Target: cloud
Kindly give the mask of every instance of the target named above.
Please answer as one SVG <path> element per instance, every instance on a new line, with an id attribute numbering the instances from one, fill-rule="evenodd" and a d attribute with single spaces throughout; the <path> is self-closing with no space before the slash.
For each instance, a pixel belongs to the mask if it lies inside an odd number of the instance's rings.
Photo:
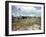
<path id="1" fill-rule="evenodd" d="M 41 16 L 41 7 L 33 7 L 35 6 L 31 7 L 33 6 L 29 7 L 20 6 L 22 7 L 18 6 L 12 6 L 12 15 L 15 16 Z"/>
<path id="2" fill-rule="evenodd" d="M 33 7 L 39 10 L 41 10 L 41 7 L 35 7 L 35 6 Z"/>

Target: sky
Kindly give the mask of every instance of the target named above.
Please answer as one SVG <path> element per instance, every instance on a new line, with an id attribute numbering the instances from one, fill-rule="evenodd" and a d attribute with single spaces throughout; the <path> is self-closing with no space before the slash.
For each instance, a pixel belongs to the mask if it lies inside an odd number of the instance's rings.
<path id="1" fill-rule="evenodd" d="M 41 7 L 33 6 L 18 6 L 12 5 L 12 10 L 11 8 L 12 12 L 12 16 L 16 17 L 17 16 L 41 16 Z"/>

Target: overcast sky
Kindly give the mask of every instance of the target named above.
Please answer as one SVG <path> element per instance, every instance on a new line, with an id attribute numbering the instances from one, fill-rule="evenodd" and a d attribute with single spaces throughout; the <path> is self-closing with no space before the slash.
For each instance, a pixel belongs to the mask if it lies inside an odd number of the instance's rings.
<path id="1" fill-rule="evenodd" d="M 12 5 L 12 10 L 11 8 L 12 14 L 14 17 L 19 16 L 41 16 L 41 7 L 33 6 L 28 6 L 30 7 L 26 6 L 27 7 L 23 6 L 18 6 Z"/>

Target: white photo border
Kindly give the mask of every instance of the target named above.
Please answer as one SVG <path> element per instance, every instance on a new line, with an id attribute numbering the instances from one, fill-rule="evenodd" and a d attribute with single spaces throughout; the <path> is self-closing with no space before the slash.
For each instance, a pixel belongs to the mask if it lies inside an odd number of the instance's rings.
<path id="1" fill-rule="evenodd" d="M 31 4 L 31 1 L 29 5 L 29 2 L 24 3 L 20 2 L 22 3 L 18 2 L 14 2 L 16 1 L 10 2 L 12 1 L 5 1 L 8 2 L 8 7 L 9 17 L 8 15 L 9 19 L 8 17 L 9 21 L 8 23 L 9 23 L 8 27 L 10 28 L 7 28 L 9 32 L 8 31 L 8 35 L 17 34 L 25 34 L 29 33 L 32 34 L 37 33 L 35 34 L 40 33 L 46 32 L 43 30 L 45 30 L 44 26 L 45 28 L 44 21 L 44 17 L 45 19 L 44 14 L 44 4 L 43 6 L 44 3 L 39 4 L 41 3 L 34 3 L 32 2 Z M 11 18 L 12 20 L 11 11 L 11 6 L 13 5 L 18 5 L 29 6 L 39 6 L 43 9 L 41 9 L 42 14 L 41 12 L 41 19 L 42 17 L 41 22 L 41 30 L 37 30 L 27 31 L 12 31 L 12 23 L 10 22 L 12 22 Z M 6 5 L 7 5 L 7 4 L 6 3 Z M 6 11 L 7 13 L 7 10 Z"/>

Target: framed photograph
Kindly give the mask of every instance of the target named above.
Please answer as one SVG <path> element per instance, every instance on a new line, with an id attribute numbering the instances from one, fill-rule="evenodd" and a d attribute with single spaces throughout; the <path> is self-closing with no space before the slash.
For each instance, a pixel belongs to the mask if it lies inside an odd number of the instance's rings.
<path id="1" fill-rule="evenodd" d="M 8 36 L 14 36 L 18 35 L 16 36 L 21 35 L 26 35 L 39 34 L 45 34 L 45 3 L 31 2 L 27 2 L 13 1 L 6 1 L 5 4 L 5 35 Z"/>

